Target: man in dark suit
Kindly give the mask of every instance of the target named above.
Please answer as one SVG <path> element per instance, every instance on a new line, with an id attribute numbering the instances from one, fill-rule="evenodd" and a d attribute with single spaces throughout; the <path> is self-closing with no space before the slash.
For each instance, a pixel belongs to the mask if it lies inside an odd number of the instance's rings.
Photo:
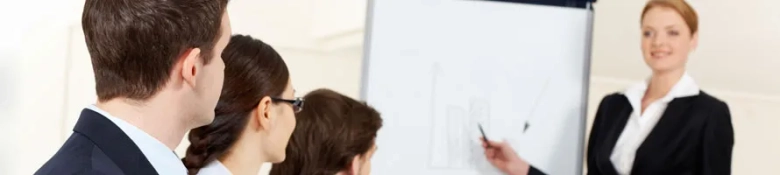
<path id="1" fill-rule="evenodd" d="M 224 65 L 220 56 L 228 41 L 231 31 L 226 11 L 227 0 L 86 0 L 82 18 L 82 24 L 94 71 L 98 102 L 84 109 L 70 137 L 53 157 L 44 164 L 35 174 L 40 175 L 55 174 L 59 175 L 82 174 L 124 174 L 129 175 L 144 174 L 186 174 L 187 170 L 172 150 L 177 147 L 185 133 L 190 129 L 210 123 L 213 119 L 214 111 L 222 86 Z"/>

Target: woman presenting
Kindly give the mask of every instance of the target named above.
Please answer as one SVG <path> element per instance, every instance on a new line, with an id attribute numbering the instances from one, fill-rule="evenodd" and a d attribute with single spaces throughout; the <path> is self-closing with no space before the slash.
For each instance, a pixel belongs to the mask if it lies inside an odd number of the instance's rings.
<path id="1" fill-rule="evenodd" d="M 730 174 L 734 137 L 729 108 L 726 103 L 700 90 L 698 86 L 686 72 L 685 67 L 690 52 L 696 48 L 698 40 L 698 19 L 695 11 L 684 0 L 651 0 L 646 4 L 641 17 L 641 45 L 645 62 L 652 71 L 652 75 L 647 81 L 636 84 L 619 93 L 610 94 L 603 98 L 598 108 L 589 138 L 587 150 L 587 174 L 597 175 L 604 174 L 612 175 L 617 174 L 655 175 L 662 174 Z M 543 174 L 518 157 L 507 143 L 491 141 L 490 146 L 484 145 L 487 159 L 495 166 L 508 174 Z"/>

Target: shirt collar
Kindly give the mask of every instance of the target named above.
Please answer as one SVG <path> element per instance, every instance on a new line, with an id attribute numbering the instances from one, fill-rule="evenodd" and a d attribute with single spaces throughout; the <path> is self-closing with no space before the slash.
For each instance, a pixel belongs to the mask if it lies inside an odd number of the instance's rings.
<path id="1" fill-rule="evenodd" d="M 176 154 L 161 142 L 137 127 L 119 118 L 115 117 L 94 105 L 87 106 L 87 108 L 96 112 L 107 118 L 120 128 L 138 147 L 154 168 L 159 174 L 187 174 L 187 170 L 186 168 Z"/>
<path id="2" fill-rule="evenodd" d="M 218 160 L 214 160 L 202 168 L 198 171 L 198 175 L 232 175 L 232 173 Z"/>
<path id="3" fill-rule="evenodd" d="M 700 89 L 691 76 L 686 72 L 681 78 L 664 97 L 663 97 L 658 100 L 664 103 L 669 103 L 675 98 L 694 96 L 699 95 Z M 636 108 L 641 106 L 641 101 L 649 85 L 649 79 L 646 80 L 631 86 L 623 92 L 632 104 L 632 107 Z"/>

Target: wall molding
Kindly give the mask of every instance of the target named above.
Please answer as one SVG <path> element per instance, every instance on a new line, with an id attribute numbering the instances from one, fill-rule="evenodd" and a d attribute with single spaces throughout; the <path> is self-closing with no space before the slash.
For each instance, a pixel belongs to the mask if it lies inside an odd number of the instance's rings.
<path id="1" fill-rule="evenodd" d="M 711 88 L 705 88 L 706 92 L 719 96 L 722 96 L 723 98 L 747 99 L 762 101 L 767 102 L 780 103 L 780 95 L 764 94 L 747 92 L 727 90 L 723 89 Z M 603 83 L 620 85 L 626 87 L 643 80 L 635 79 L 619 78 L 604 76 L 590 76 L 591 83 Z"/>
<path id="2" fill-rule="evenodd" d="M 348 51 L 357 48 L 362 48 L 364 39 L 364 29 L 354 29 L 352 30 L 345 30 L 341 32 L 333 33 L 329 34 L 328 36 L 312 37 L 302 42 L 292 43 L 277 43 L 272 45 L 274 48 L 307 52 L 318 53 L 328 53 Z"/>

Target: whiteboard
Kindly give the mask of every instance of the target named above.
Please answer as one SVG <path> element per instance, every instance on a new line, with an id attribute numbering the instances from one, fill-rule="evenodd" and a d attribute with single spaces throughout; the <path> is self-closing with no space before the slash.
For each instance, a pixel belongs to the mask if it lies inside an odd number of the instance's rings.
<path id="1" fill-rule="evenodd" d="M 481 1 L 439 0 L 374 0 L 369 5 L 361 97 L 383 114 L 384 124 L 377 137 L 378 150 L 372 160 L 372 173 L 381 175 L 412 174 L 444 174 L 451 175 L 498 174 L 497 170 L 487 163 L 480 145 L 477 123 L 481 123 L 489 139 L 509 141 L 521 157 L 548 174 L 581 174 L 589 67 L 590 43 L 592 23 L 592 9 Z"/>

